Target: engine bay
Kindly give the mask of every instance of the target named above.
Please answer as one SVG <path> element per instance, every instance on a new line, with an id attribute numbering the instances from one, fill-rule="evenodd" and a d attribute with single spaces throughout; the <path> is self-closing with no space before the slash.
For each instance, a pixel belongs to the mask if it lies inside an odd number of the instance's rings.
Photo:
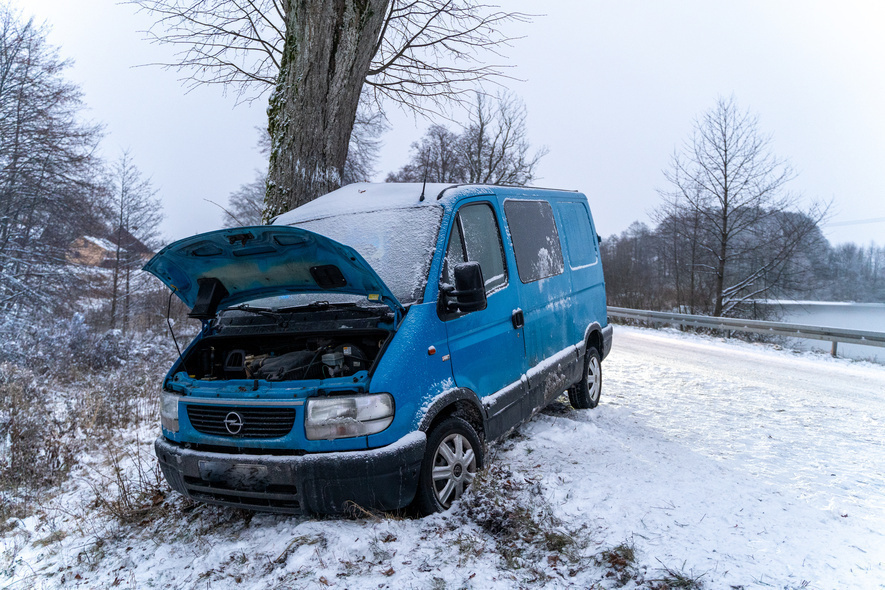
<path id="1" fill-rule="evenodd" d="M 376 330 L 326 335 L 283 334 L 240 336 L 210 336 L 201 340 L 184 359 L 184 370 L 193 378 L 201 380 L 255 379 L 273 382 L 347 377 L 372 368 L 389 335 L 388 331 Z"/>

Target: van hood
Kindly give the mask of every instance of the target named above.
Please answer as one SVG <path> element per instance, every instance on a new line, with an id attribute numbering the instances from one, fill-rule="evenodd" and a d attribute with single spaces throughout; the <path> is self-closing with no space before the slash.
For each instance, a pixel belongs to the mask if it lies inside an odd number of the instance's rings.
<path id="1" fill-rule="evenodd" d="M 361 295 L 372 301 L 383 302 L 395 312 L 402 313 L 403 307 L 378 275 L 357 251 L 350 247 L 308 230 L 289 226 L 251 226 L 213 231 L 176 241 L 157 253 L 143 268 L 164 282 L 192 310 L 191 316 L 200 319 L 211 319 L 217 312 L 237 304 L 258 298 L 297 293 L 328 293 Z"/>

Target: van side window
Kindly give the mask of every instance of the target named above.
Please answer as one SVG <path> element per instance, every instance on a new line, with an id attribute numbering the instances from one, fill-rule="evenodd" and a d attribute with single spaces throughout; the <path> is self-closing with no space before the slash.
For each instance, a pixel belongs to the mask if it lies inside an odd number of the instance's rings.
<path id="1" fill-rule="evenodd" d="M 444 274 L 446 283 L 454 284 L 453 272 L 454 266 L 461 262 L 475 261 L 480 263 L 487 294 L 507 284 L 507 279 L 500 233 L 494 213 L 488 204 L 478 203 L 462 206 L 456 216 L 446 254 Z"/>
<path id="2" fill-rule="evenodd" d="M 526 283 L 561 274 L 564 268 L 560 242 L 551 206 L 547 201 L 506 200 L 504 204 L 505 215 L 510 229 L 519 277 L 522 282 Z"/>
<path id="3" fill-rule="evenodd" d="M 566 240 L 566 246 L 571 268 L 577 268 L 594 264 L 597 260 L 597 243 L 589 219 L 587 209 L 583 204 L 574 202 L 557 203 Z"/>

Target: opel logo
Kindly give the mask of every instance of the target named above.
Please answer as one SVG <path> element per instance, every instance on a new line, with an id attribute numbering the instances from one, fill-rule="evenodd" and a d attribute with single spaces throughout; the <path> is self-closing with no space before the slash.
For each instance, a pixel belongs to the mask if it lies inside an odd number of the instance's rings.
<path id="1" fill-rule="evenodd" d="M 243 427 L 243 419 L 236 411 L 228 413 L 223 422 L 227 431 L 232 435 L 236 435 L 240 433 Z"/>

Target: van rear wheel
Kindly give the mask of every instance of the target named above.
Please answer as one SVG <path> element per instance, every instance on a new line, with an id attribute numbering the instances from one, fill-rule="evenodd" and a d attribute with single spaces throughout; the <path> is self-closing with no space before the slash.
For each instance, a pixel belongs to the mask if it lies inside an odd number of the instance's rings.
<path id="1" fill-rule="evenodd" d="M 568 390 L 569 399 L 572 406 L 577 409 L 591 409 L 597 407 L 601 395 L 602 379 L 601 363 L 599 354 L 596 348 L 588 347 L 585 357 L 584 368 L 582 379 Z"/>
<path id="2" fill-rule="evenodd" d="M 415 500 L 417 508 L 422 514 L 427 515 L 448 509 L 455 500 L 459 499 L 483 465 L 483 452 L 482 445 L 474 428 L 466 421 L 457 417 L 449 417 L 433 428 L 429 434 Z"/>

